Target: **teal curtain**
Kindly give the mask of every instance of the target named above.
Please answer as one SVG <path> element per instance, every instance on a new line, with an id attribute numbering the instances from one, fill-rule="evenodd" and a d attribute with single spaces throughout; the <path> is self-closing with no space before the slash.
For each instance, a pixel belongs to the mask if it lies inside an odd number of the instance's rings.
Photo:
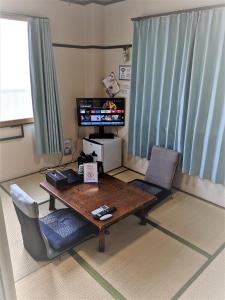
<path id="1" fill-rule="evenodd" d="M 128 147 L 131 154 L 146 158 L 149 158 L 151 148 L 154 144 L 177 150 L 182 154 L 181 171 L 190 175 L 212 180 L 213 182 L 225 184 L 225 8 L 217 8 L 183 13 L 134 21 L 134 33 L 132 63 L 132 74 L 129 121 L 129 134 Z"/>
<path id="2" fill-rule="evenodd" d="M 38 18 L 28 17 L 28 33 L 29 55 L 31 81 L 31 85 L 33 108 L 35 127 L 35 137 L 37 148 L 37 152 L 40 154 L 53 154 L 62 152 L 63 145 L 62 140 L 62 131 L 60 114 L 58 90 L 54 60 L 50 31 L 49 20 L 46 18 Z"/>

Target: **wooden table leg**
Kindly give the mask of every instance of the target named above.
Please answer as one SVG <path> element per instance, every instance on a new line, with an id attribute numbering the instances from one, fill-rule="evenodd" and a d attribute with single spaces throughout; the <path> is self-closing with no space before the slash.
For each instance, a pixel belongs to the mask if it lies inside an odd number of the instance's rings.
<path id="1" fill-rule="evenodd" d="M 56 209 L 55 206 L 55 199 L 51 194 L 50 196 L 49 209 L 50 210 L 55 210 Z"/>
<path id="2" fill-rule="evenodd" d="M 100 231 L 99 234 L 99 252 L 104 252 L 105 250 L 105 232 L 104 231 Z"/>
<path id="3" fill-rule="evenodd" d="M 109 235 L 110 234 L 110 230 L 109 229 L 105 229 L 104 233 L 105 231 L 105 235 Z"/>
<path id="4" fill-rule="evenodd" d="M 140 220 L 140 225 L 146 225 L 147 223 L 146 214 L 146 210 L 144 209 L 142 209 L 139 214 Z"/>

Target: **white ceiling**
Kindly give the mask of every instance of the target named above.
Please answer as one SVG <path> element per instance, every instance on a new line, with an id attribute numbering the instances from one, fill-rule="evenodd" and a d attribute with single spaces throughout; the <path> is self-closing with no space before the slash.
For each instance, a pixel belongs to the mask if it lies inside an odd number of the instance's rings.
<path id="1" fill-rule="evenodd" d="M 93 3 L 103 5 L 107 5 L 112 4 L 117 2 L 126 1 L 124 0 L 60 0 L 62 1 L 70 3 L 85 5 Z"/>

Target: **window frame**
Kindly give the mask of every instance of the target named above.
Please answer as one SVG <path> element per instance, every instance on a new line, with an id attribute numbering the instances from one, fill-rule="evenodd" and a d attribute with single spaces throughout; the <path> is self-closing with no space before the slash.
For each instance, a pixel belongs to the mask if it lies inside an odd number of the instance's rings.
<path id="1" fill-rule="evenodd" d="M 0 128 L 11 127 L 19 126 L 22 125 L 26 125 L 33 124 L 34 122 L 34 118 L 25 118 L 21 119 L 9 120 L 4 121 L 0 121 Z"/>

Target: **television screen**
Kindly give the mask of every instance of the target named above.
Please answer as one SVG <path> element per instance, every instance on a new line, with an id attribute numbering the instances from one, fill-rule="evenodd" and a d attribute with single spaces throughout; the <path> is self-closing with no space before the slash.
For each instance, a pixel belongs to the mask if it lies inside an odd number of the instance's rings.
<path id="1" fill-rule="evenodd" d="M 125 126 L 125 98 L 77 98 L 77 107 L 78 125 L 81 126 Z"/>

